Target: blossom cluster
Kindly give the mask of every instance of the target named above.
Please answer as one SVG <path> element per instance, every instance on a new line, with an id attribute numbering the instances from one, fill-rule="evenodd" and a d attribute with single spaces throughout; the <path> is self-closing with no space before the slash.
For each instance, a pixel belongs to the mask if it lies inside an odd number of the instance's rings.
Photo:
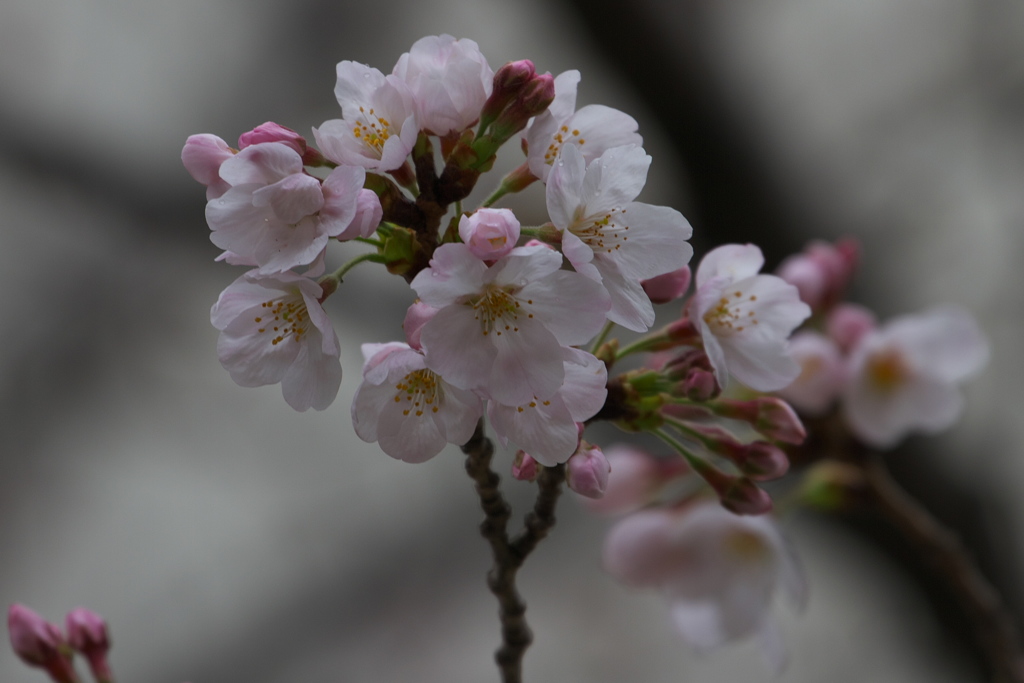
<path id="1" fill-rule="evenodd" d="M 348 60 L 337 64 L 335 92 L 341 115 L 312 130 L 315 146 L 293 130 L 271 121 L 241 135 L 236 149 L 214 134 L 193 135 L 181 156 L 187 171 L 207 188 L 206 218 L 222 261 L 249 269 L 224 290 L 211 311 L 221 365 L 243 387 L 280 383 L 285 400 L 295 410 L 325 410 L 336 398 L 342 378 L 339 341 L 323 303 L 341 289 L 346 272 L 360 263 L 377 263 L 405 280 L 412 291 L 399 340 L 362 344 L 364 363 L 351 411 L 355 434 L 398 460 L 417 463 L 432 459 L 449 444 L 463 445 L 485 420 L 502 445 L 516 448 L 513 477 L 534 482 L 540 470 L 564 465 L 567 485 L 603 511 L 627 515 L 609 535 L 604 556 L 610 572 L 627 583 L 660 587 L 670 599 L 674 621 L 683 639 L 701 649 L 759 632 L 774 662 L 781 662 L 779 638 L 768 608 L 780 588 L 800 604 L 805 593 L 798 564 L 770 514 L 774 504 L 762 485 L 788 473 L 790 450 L 808 436 L 795 408 L 810 418 L 828 412 L 839 400 L 850 431 L 868 445 L 887 447 L 910 430 L 935 431 L 950 425 L 962 407 L 955 385 L 983 366 L 987 353 L 983 336 L 967 313 L 947 308 L 877 326 L 870 311 L 842 301 L 859 256 L 853 242 L 816 243 L 767 274 L 761 249 L 751 244 L 725 244 L 706 253 L 691 273 L 691 226 L 677 210 L 639 201 L 652 161 L 632 116 L 603 105 L 576 106 L 580 73 L 540 74 L 528 59 L 492 69 L 475 42 L 445 35 L 422 38 L 386 73 Z M 602 447 L 583 439 L 587 424 L 607 420 L 628 432 L 651 432 L 673 451 L 669 459 Z M 464 204 L 507 143 L 526 157 L 475 208 Z M 526 227 L 501 199 L 532 187 L 541 191 L 548 220 Z M 362 244 L 371 250 L 330 271 L 330 246 L 340 241 Z M 655 304 L 680 303 L 675 320 L 655 330 Z M 642 365 L 613 376 L 616 363 L 636 354 Z M 615 325 L 632 333 L 628 343 L 609 337 Z"/>

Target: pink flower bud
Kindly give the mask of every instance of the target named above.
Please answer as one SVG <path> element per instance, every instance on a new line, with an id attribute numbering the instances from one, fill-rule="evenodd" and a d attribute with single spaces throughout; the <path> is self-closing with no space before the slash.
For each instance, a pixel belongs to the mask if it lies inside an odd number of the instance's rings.
<path id="1" fill-rule="evenodd" d="M 877 318 L 873 312 L 862 306 L 850 303 L 844 303 L 835 307 L 828 317 L 826 324 L 827 333 L 844 353 L 849 353 L 867 333 L 876 328 Z"/>
<path id="2" fill-rule="evenodd" d="M 493 125 L 491 135 L 495 140 L 504 141 L 525 127 L 529 119 L 544 112 L 554 99 L 555 94 L 554 77 L 550 74 L 534 75 L 529 82 L 522 87 L 517 96 L 501 113 Z"/>
<path id="3" fill-rule="evenodd" d="M 409 346 L 417 350 L 421 350 L 420 335 L 422 327 L 436 314 L 438 309 L 416 300 L 409 308 L 402 325 Z"/>
<path id="4" fill-rule="evenodd" d="M 509 209 L 500 209 L 482 208 L 470 215 L 460 217 L 459 234 L 473 255 L 485 261 L 496 261 L 506 255 L 515 247 L 520 235 L 520 223 Z"/>
<path id="5" fill-rule="evenodd" d="M 652 303 L 659 304 L 667 303 L 683 296 L 689 288 L 691 277 L 691 271 L 689 266 L 684 266 L 680 269 L 641 281 L 641 285 Z"/>
<path id="6" fill-rule="evenodd" d="M 219 170 L 222 163 L 233 156 L 235 152 L 219 137 L 209 134 L 190 135 L 183 148 L 181 158 L 186 169 L 194 179 L 207 187 L 207 199 L 211 200 L 221 196 L 230 188 L 229 184 L 220 177 Z"/>
<path id="7" fill-rule="evenodd" d="M 605 493 L 602 498 L 588 501 L 588 508 L 597 513 L 610 515 L 627 513 L 645 506 L 652 501 L 660 488 L 668 481 L 681 475 L 683 469 L 679 468 L 674 472 L 670 473 L 653 457 L 644 451 L 627 445 L 611 446 L 605 455 L 610 469 Z M 674 459 L 673 463 L 681 462 Z"/>
<path id="8" fill-rule="evenodd" d="M 9 608 L 8 625 L 10 640 L 14 652 L 28 665 L 45 669 L 53 680 L 59 683 L 77 683 L 77 677 L 74 672 L 70 658 L 65 652 L 67 645 L 58 626 L 44 620 L 38 613 L 23 605 L 15 604 Z"/>
<path id="9" fill-rule="evenodd" d="M 270 142 L 279 142 L 287 145 L 293 149 L 301 156 L 305 153 L 307 146 L 306 140 L 295 131 L 274 122 L 266 122 L 243 134 L 239 138 L 239 150 L 254 144 Z"/>
<path id="10" fill-rule="evenodd" d="M 856 241 L 845 238 L 834 245 L 824 242 L 816 241 L 809 244 L 803 253 L 794 255 L 786 259 L 779 267 L 778 275 L 798 289 L 802 300 L 817 312 L 830 308 L 840 300 L 851 278 L 859 260 L 859 247 Z"/>
<path id="11" fill-rule="evenodd" d="M 569 459 L 566 464 L 566 480 L 570 489 L 587 498 L 596 499 L 603 497 L 607 488 L 609 479 L 610 465 L 602 450 L 597 446 L 581 441 L 579 448 Z"/>
<path id="12" fill-rule="evenodd" d="M 733 478 L 732 484 L 718 493 L 723 507 L 738 515 L 760 515 L 770 513 L 773 508 L 773 503 L 769 495 L 752 481 L 745 477 Z"/>
<path id="13" fill-rule="evenodd" d="M 707 401 L 716 397 L 721 391 L 713 372 L 708 370 L 694 369 L 687 376 L 679 387 L 680 393 L 689 400 L 701 402 Z"/>
<path id="14" fill-rule="evenodd" d="M 816 262 L 803 254 L 799 254 L 788 257 L 781 263 L 777 272 L 778 276 L 797 288 L 801 300 L 806 303 L 814 310 L 818 310 L 824 302 L 827 293 L 828 283 L 827 274 L 820 268 Z"/>
<path id="15" fill-rule="evenodd" d="M 103 683 L 112 680 L 112 674 L 106 656 L 110 646 L 110 641 L 106 622 L 97 614 L 85 608 L 80 607 L 71 611 L 66 617 L 66 626 L 69 644 L 75 650 L 81 653 L 86 657 L 94 677 L 99 683 Z"/>
<path id="16" fill-rule="evenodd" d="M 512 475 L 516 480 L 532 482 L 535 481 L 539 473 L 537 461 L 531 456 L 524 451 L 520 450 L 516 453 L 512 468 Z"/>
<path id="17" fill-rule="evenodd" d="M 530 239 L 523 245 L 527 247 L 542 246 L 546 248 L 551 250 L 555 250 L 555 248 L 549 244 L 540 240 L 534 239 Z"/>
<path id="18" fill-rule="evenodd" d="M 789 404 L 781 398 L 764 396 L 750 401 L 723 399 L 710 406 L 715 413 L 721 416 L 748 422 L 753 428 L 766 437 L 773 440 L 796 445 L 802 444 L 806 437 L 806 431 L 801 421 Z"/>
<path id="19" fill-rule="evenodd" d="M 530 60 L 519 60 L 503 65 L 494 75 L 492 91 L 481 111 L 481 122 L 485 126 L 497 118 L 502 111 L 513 101 L 520 91 L 535 75 L 535 66 Z"/>
<path id="20" fill-rule="evenodd" d="M 372 236 L 380 224 L 383 216 L 382 206 L 378 195 L 371 190 L 360 189 L 357 196 L 357 204 L 356 213 L 350 225 L 344 232 L 345 240 L 357 236 L 366 238 Z"/>
<path id="21" fill-rule="evenodd" d="M 756 481 L 767 481 L 777 479 L 786 474 L 790 464 L 786 453 L 778 447 L 765 441 L 757 441 L 745 446 L 741 456 L 741 460 L 738 464 L 744 474 Z"/>

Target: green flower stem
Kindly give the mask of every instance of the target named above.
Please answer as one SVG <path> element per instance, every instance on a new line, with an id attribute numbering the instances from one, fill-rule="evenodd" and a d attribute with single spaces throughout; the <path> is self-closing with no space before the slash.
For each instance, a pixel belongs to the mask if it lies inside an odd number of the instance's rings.
<path id="1" fill-rule="evenodd" d="M 605 341 L 616 323 L 608 320 L 591 345 L 591 354 L 596 354 L 598 350 Z"/>

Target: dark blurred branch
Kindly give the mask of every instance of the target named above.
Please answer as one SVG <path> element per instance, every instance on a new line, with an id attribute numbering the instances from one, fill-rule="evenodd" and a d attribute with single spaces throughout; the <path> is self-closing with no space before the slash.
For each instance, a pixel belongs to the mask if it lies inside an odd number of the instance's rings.
<path id="1" fill-rule="evenodd" d="M 534 638 L 525 618 L 526 605 L 515 586 L 516 575 L 526 558 L 555 524 L 554 510 L 564 477 L 564 465 L 543 468 L 538 479 L 539 492 L 532 512 L 527 515 L 524 529 L 511 540 L 506 532 L 511 509 L 499 490 L 500 477 L 490 468 L 494 445 L 484 436 L 483 423 L 481 419 L 473 436 L 461 449 L 467 455 L 466 470 L 475 483 L 485 517 L 480 527 L 481 534 L 491 546 L 493 563 L 488 575 L 488 587 L 498 600 L 503 643 L 494 655 L 504 683 L 522 683 L 522 657 Z"/>
<path id="2" fill-rule="evenodd" d="M 868 488 L 874 508 L 882 514 L 922 551 L 932 568 L 946 581 L 957 597 L 962 608 L 971 621 L 976 639 L 998 681 L 1024 683 L 1024 652 L 1021 648 L 1019 634 L 997 591 L 980 572 L 960 540 L 943 526 L 922 506 L 902 489 L 890 475 L 882 459 L 876 456 L 868 459 L 865 464 Z"/>

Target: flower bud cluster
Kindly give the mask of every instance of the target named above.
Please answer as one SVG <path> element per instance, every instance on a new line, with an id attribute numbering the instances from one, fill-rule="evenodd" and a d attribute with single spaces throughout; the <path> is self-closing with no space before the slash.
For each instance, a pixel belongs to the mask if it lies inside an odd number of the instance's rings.
<path id="1" fill-rule="evenodd" d="M 106 623 L 100 616 L 88 609 L 79 607 L 67 614 L 64 632 L 56 625 L 46 621 L 37 613 L 24 605 L 14 604 L 8 610 L 8 627 L 11 645 L 15 653 L 28 665 L 44 669 L 55 683 L 76 683 L 80 680 L 73 666 L 73 656 L 77 653 L 84 655 L 96 683 L 112 683 L 114 679 L 106 657 L 110 647 L 110 639 Z"/>

